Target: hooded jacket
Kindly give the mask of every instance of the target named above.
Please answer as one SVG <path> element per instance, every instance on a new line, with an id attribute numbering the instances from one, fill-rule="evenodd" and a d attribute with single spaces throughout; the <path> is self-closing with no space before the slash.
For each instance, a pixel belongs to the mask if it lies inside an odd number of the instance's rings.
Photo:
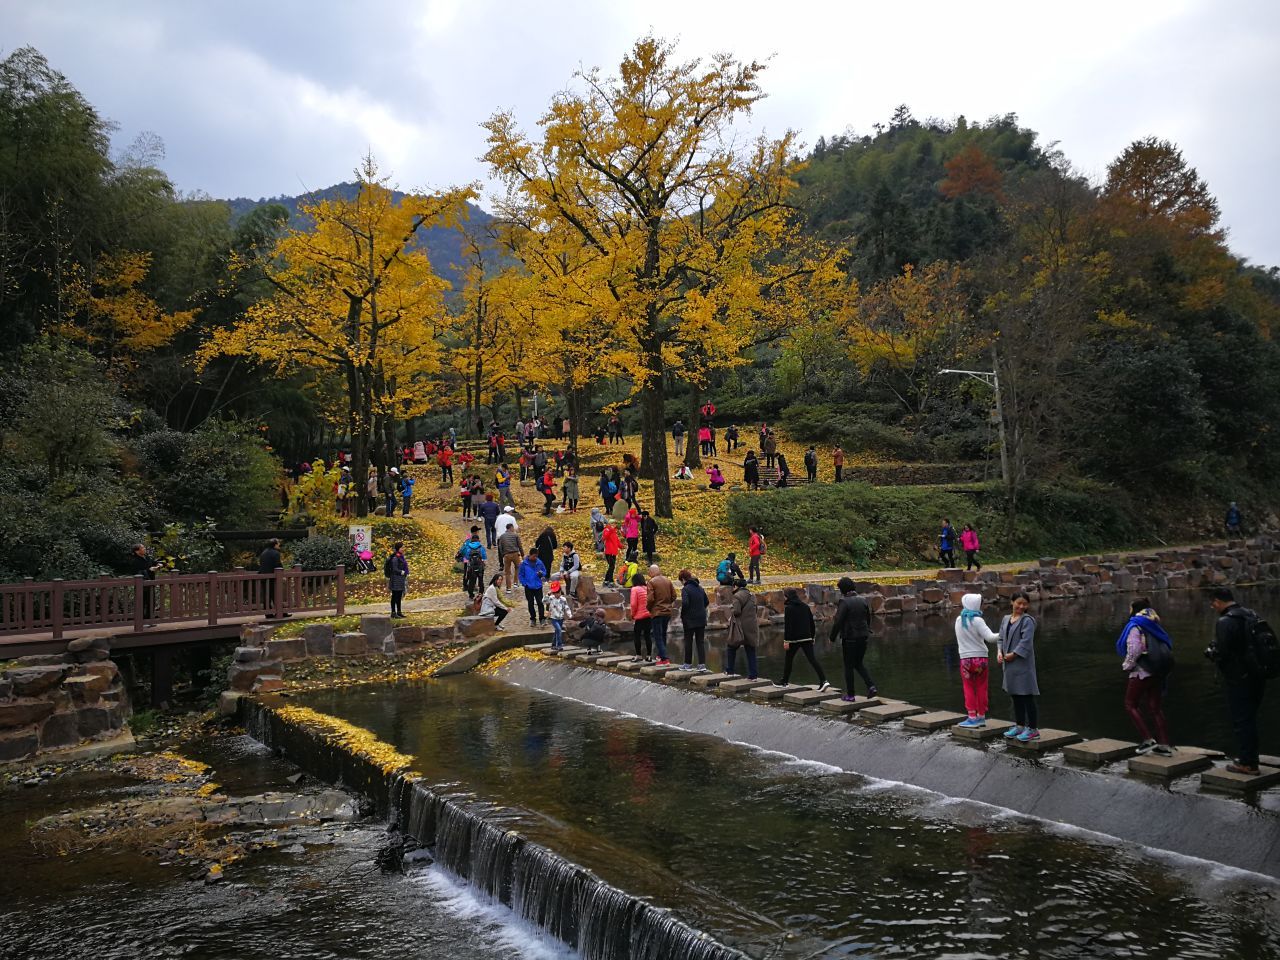
<path id="1" fill-rule="evenodd" d="M 871 615 L 870 607 L 865 599 L 855 592 L 842 595 L 831 627 L 830 637 L 832 641 L 839 639 L 843 642 L 865 641 L 869 635 Z"/>
<path id="2" fill-rule="evenodd" d="M 981 615 L 982 596 L 976 593 L 964 594 L 962 601 L 963 612 L 955 619 L 955 633 L 961 659 L 988 658 L 989 654 L 987 643 L 998 642 L 1000 636 L 990 629 Z"/>
<path id="3" fill-rule="evenodd" d="M 791 643 L 815 640 L 816 635 L 816 627 L 811 608 L 801 598 L 788 596 L 784 604 L 784 642 Z"/>
<path id="4" fill-rule="evenodd" d="M 707 626 L 707 611 L 710 600 L 697 578 L 691 578 L 682 585 L 681 595 L 680 614 L 682 623 L 685 628 L 701 628 Z"/>
<path id="5" fill-rule="evenodd" d="M 741 645 L 755 648 L 759 641 L 759 627 L 756 612 L 756 600 L 747 587 L 743 586 L 736 589 L 732 596 L 732 617 L 738 628 Z M 733 645 L 734 638 L 731 634 L 729 643 Z"/>

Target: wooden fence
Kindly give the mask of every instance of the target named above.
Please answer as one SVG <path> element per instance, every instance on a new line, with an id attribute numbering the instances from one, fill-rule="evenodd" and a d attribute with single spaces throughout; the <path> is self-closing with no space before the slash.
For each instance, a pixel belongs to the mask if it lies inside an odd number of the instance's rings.
<path id="1" fill-rule="evenodd" d="M 29 580 L 14 584 L 0 584 L 0 636 L 19 634 L 48 634 L 55 640 L 67 632 L 110 628 L 140 632 L 154 625 L 200 623 L 215 626 L 222 619 L 336 610 L 339 616 L 345 611 L 345 568 L 324 571 L 305 571 L 296 567 L 263 574 L 239 571 L 224 573 L 161 575 L 155 579 L 103 577 L 94 580 L 37 582 Z"/>

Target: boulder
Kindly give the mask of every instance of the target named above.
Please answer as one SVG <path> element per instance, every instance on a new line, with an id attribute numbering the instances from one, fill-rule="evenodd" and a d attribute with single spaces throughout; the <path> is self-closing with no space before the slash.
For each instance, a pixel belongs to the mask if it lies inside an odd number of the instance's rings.
<path id="1" fill-rule="evenodd" d="M 422 644 L 424 637 L 424 631 L 421 626 L 395 626 L 392 633 L 392 642 L 398 647 Z"/>
<path id="2" fill-rule="evenodd" d="M 383 641 L 392 635 L 393 625 L 389 615 L 381 614 L 366 614 L 361 616 L 360 625 L 360 632 L 366 636 L 371 649 L 381 648 Z"/>
<path id="3" fill-rule="evenodd" d="M 240 699 L 245 695 L 239 692 L 228 690 L 221 693 L 219 697 L 217 710 L 220 717 L 235 717 L 238 712 Z"/>
<path id="4" fill-rule="evenodd" d="M 920 592 L 920 598 L 924 603 L 931 604 L 935 604 L 943 602 L 946 598 L 943 590 L 936 587 L 929 587 Z"/>
<path id="5" fill-rule="evenodd" d="M 8 671 L 6 677 L 13 685 L 13 691 L 18 696 L 37 696 L 55 687 L 70 674 L 72 667 L 65 665 L 34 666 Z"/>
<path id="6" fill-rule="evenodd" d="M 122 722 L 120 714 L 115 708 L 99 706 L 87 706 L 80 709 L 76 714 L 78 727 L 81 738 L 88 738 L 120 727 Z"/>
<path id="7" fill-rule="evenodd" d="M 293 661 L 304 659 L 306 655 L 305 641 L 302 636 L 268 640 L 266 644 L 266 655 L 270 660 Z"/>
<path id="8" fill-rule="evenodd" d="M 624 615 L 624 611 L 620 605 L 606 606 L 600 610 L 603 621 L 607 623 L 616 623 L 622 620 Z"/>
<path id="9" fill-rule="evenodd" d="M 333 639 L 333 655 L 337 657 L 364 656 L 369 652 L 368 639 L 365 634 L 357 632 L 349 632 L 335 635 Z"/>
<path id="10" fill-rule="evenodd" d="M 277 627 L 272 625 L 248 624 L 241 628 L 241 640 L 244 645 L 260 647 L 264 645 L 276 631 Z"/>
<path id="11" fill-rule="evenodd" d="M 0 680 L 0 701 L 9 700 L 12 696 L 12 683 L 7 680 Z"/>
<path id="12" fill-rule="evenodd" d="M 495 626 L 494 619 L 490 617 L 470 616 L 459 618 L 455 624 L 455 632 L 457 636 L 468 639 L 485 636 L 495 632 Z"/>
<path id="13" fill-rule="evenodd" d="M 38 738 L 35 730 L 14 730 L 0 733 L 0 763 L 12 762 L 30 755 L 36 752 L 39 746 Z"/>
<path id="14" fill-rule="evenodd" d="M 44 700 L 31 700 L 6 703 L 0 703 L 0 728 L 24 727 L 43 720 L 54 712 L 54 704 Z"/>
<path id="15" fill-rule="evenodd" d="M 583 570 L 579 575 L 577 586 L 574 596 L 577 601 L 582 604 L 595 603 L 599 596 L 592 575 Z"/>
<path id="16" fill-rule="evenodd" d="M 68 653 L 74 654 L 93 649 L 93 638 L 83 637 L 69 641 L 66 648 Z"/>
<path id="17" fill-rule="evenodd" d="M 770 590 L 757 594 L 757 607 L 765 607 L 775 613 L 782 613 L 785 605 L 785 591 L 776 589 Z"/>
<path id="18" fill-rule="evenodd" d="M 252 692 L 261 693 L 275 692 L 284 689 L 284 681 L 282 677 L 277 675 L 262 675 L 256 680 Z"/>
<path id="19" fill-rule="evenodd" d="M 309 624 L 303 628 L 303 640 L 307 656 L 332 656 L 334 647 L 334 627 L 330 624 Z"/>
<path id="20" fill-rule="evenodd" d="M 252 664 L 237 664 L 233 663 L 229 671 L 229 680 L 231 689 L 243 692 L 247 692 L 253 689 L 254 682 L 263 674 L 279 674 L 281 665 L 278 661 L 260 661 Z"/>
<path id="21" fill-rule="evenodd" d="M 901 612 L 903 608 L 902 603 L 903 598 L 895 596 L 891 596 L 883 599 L 882 605 L 878 608 L 880 612 L 889 613 Z"/>
<path id="22" fill-rule="evenodd" d="M 114 662 L 109 660 L 101 662 L 81 665 L 75 670 L 75 675 L 88 675 L 105 677 L 107 681 L 107 686 L 114 682 L 119 675 L 119 669 Z"/>
<path id="23" fill-rule="evenodd" d="M 424 627 L 423 632 L 424 642 L 432 644 L 434 646 L 441 646 L 449 644 L 453 641 L 454 632 L 452 626 L 434 626 L 432 627 Z"/>
<path id="24" fill-rule="evenodd" d="M 614 606 L 622 604 L 624 600 L 623 594 L 617 590 L 610 589 L 598 591 L 597 595 L 600 603 L 606 606 Z"/>
<path id="25" fill-rule="evenodd" d="M 81 703 L 91 703 L 99 700 L 100 694 L 111 684 L 108 678 L 90 675 L 88 676 L 73 676 L 66 679 L 63 683 L 63 689 L 69 691 L 74 702 Z"/>
<path id="26" fill-rule="evenodd" d="M 13 668 L 21 668 L 39 666 L 55 666 L 70 662 L 70 657 L 63 655 L 31 655 L 13 659 Z"/>
<path id="27" fill-rule="evenodd" d="M 77 712 L 67 711 L 52 714 L 41 724 L 39 734 L 40 748 L 46 750 L 69 746 L 80 742 L 83 737 L 80 731 Z"/>
<path id="28" fill-rule="evenodd" d="M 261 647 L 237 647 L 234 652 L 233 659 L 237 663 L 253 663 L 264 659 L 265 655 L 265 649 Z"/>

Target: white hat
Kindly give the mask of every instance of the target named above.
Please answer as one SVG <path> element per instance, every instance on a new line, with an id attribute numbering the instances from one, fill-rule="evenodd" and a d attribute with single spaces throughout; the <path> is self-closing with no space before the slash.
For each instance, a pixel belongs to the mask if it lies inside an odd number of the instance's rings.
<path id="1" fill-rule="evenodd" d="M 507 513 L 511 513 L 515 512 L 513 507 L 508 505 L 508 506 L 504 507 L 504 512 Z"/>
<path id="2" fill-rule="evenodd" d="M 394 474 L 398 474 L 399 472 L 397 468 L 393 467 L 391 469 L 390 467 L 390 472 Z"/>

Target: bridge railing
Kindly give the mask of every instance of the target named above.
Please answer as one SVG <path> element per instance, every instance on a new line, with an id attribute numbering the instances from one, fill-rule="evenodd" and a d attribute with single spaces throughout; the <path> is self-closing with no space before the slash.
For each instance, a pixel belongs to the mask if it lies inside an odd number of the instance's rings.
<path id="1" fill-rule="evenodd" d="M 282 616 L 287 613 L 336 610 L 338 616 L 345 612 L 345 570 L 341 566 L 329 571 L 305 571 L 298 567 L 263 574 L 241 571 L 201 574 L 161 575 L 155 579 L 103 577 L 93 580 L 36 582 L 29 580 L 14 584 L 0 584 L 0 635 L 49 633 L 56 640 L 68 632 L 108 628 L 140 632 L 155 625 L 200 622 L 216 626 L 221 619 L 254 616 Z"/>

